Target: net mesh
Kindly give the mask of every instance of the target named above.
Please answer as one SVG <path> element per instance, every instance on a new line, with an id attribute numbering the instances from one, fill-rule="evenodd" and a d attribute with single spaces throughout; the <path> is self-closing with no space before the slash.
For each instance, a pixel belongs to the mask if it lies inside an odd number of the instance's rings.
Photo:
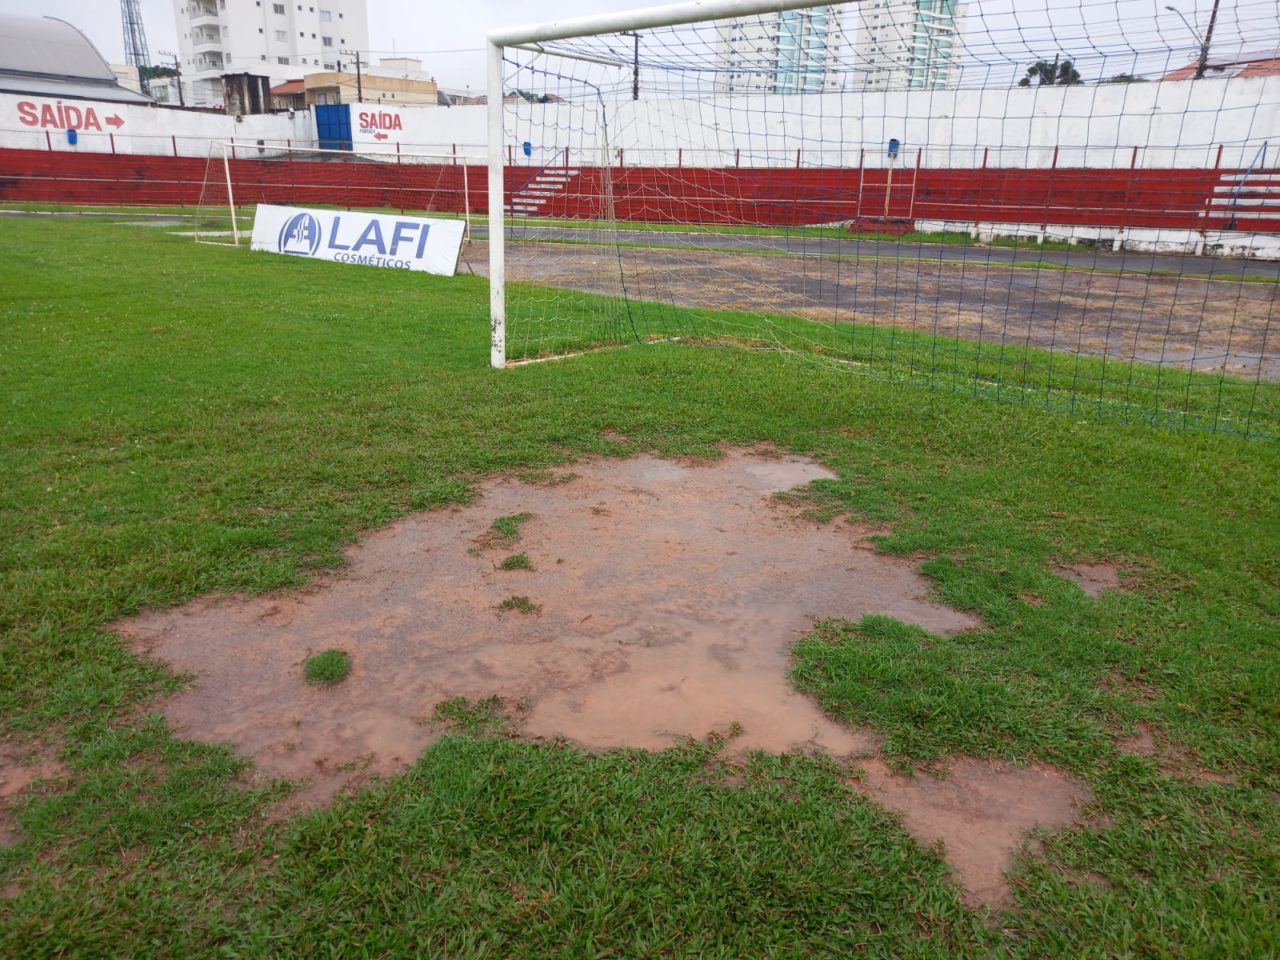
<path id="1" fill-rule="evenodd" d="M 219 244 L 247 244 L 252 230 L 253 208 L 258 203 L 382 211 L 465 218 L 469 229 L 473 210 L 483 207 L 483 194 L 472 195 L 475 184 L 484 184 L 484 171 L 475 159 L 454 153 L 426 153 L 402 151 L 396 146 L 376 152 L 295 148 L 260 148 L 221 144 L 211 148 L 201 185 L 193 233 L 199 242 Z"/>
<path id="2" fill-rule="evenodd" d="M 1176 14 L 1144 3 L 1086 0 L 990 3 L 867 1 L 504 48 L 507 355 L 513 362 L 605 345 L 673 340 L 766 348 L 874 375 L 1007 399 L 1251 433 L 1274 431 L 1280 361 L 1273 332 L 1280 226 L 1280 1 L 1221 4 L 1210 29 L 1211 1 Z M 1202 43 L 1211 28 L 1209 56 L 1198 79 Z"/>

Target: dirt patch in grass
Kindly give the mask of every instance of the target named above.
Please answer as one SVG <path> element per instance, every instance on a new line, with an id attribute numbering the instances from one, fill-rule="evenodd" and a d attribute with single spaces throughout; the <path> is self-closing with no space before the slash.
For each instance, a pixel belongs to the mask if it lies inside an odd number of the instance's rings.
<path id="1" fill-rule="evenodd" d="M 1118 566 L 1108 563 L 1080 563 L 1053 567 L 1054 572 L 1074 582 L 1089 596 L 1099 598 L 1106 589 L 1120 589 L 1126 585 L 1126 578 Z"/>
<path id="2" fill-rule="evenodd" d="M 66 773 L 66 767 L 56 759 L 57 749 L 48 744 L 10 739 L 0 740 L 0 847 L 14 846 L 21 838 L 13 812 L 22 795 L 39 782 L 58 778 Z"/>
<path id="3" fill-rule="evenodd" d="M 229 742 L 270 775 L 309 781 L 307 800 L 321 803 L 356 777 L 400 771 L 439 734 L 426 722 L 438 702 L 458 697 L 479 700 L 495 695 L 526 706 L 520 722 L 525 735 L 566 739 L 591 748 L 658 748 L 740 724 L 734 750 L 819 748 L 841 758 L 874 750 L 875 737 L 833 722 L 786 681 L 790 645 L 825 616 L 855 620 L 879 612 L 944 633 L 975 626 L 976 619 L 928 600 L 928 584 L 910 560 L 876 555 L 850 525 L 796 522 L 797 508 L 774 502 L 772 495 L 832 474 L 810 461 L 742 453 L 697 466 L 648 457 L 579 463 L 574 479 L 550 488 L 503 476 L 482 485 L 470 504 L 416 515 L 377 533 L 351 549 L 345 572 L 287 596 L 206 599 L 178 609 L 147 613 L 118 625 L 138 649 L 196 677 L 191 687 L 162 704 L 171 727 L 184 737 Z M 305 657 L 331 646 L 350 652 L 352 674 L 337 687 L 317 689 L 301 677 Z M 497 565 L 509 547 L 484 540 L 495 517 L 524 515 L 520 543 L 534 569 L 504 572 Z M 540 609 L 536 617 L 505 613 L 499 605 L 517 591 Z"/>
<path id="4" fill-rule="evenodd" d="M 1133 734 L 1116 741 L 1116 749 L 1121 753 L 1155 759 L 1162 772 L 1172 777 L 1197 783 L 1209 783 L 1221 785 L 1235 784 L 1236 780 L 1234 776 L 1208 767 L 1196 760 L 1185 747 L 1170 740 L 1148 724 L 1140 723 Z"/>
<path id="5" fill-rule="evenodd" d="M 1087 786 L 1047 765 L 1018 767 L 1002 762 L 964 757 L 954 760 L 941 778 L 923 772 L 911 777 L 898 776 L 879 760 L 862 761 L 863 780 L 853 784 L 859 791 L 901 815 L 903 826 L 922 843 L 939 843 L 969 905 L 1008 906 L 1010 889 L 1004 875 L 1026 843 L 1030 830 L 1055 831 L 1073 823 L 1092 794 Z"/>

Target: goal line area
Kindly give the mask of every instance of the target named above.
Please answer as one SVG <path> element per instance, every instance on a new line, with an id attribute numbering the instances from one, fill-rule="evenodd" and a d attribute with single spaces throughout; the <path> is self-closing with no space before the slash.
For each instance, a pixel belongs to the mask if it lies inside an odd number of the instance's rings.
<path id="1" fill-rule="evenodd" d="M 227 142 L 211 148 L 204 175 L 193 233 L 197 242 L 230 245 L 247 244 L 252 222 L 252 208 L 259 203 L 381 211 L 463 218 L 470 238 L 474 211 L 484 204 L 483 192 L 472 196 L 473 176 L 483 173 L 478 159 L 455 153 L 385 152 L 299 148 L 256 150 Z"/>
<path id="2" fill-rule="evenodd" d="M 1143 16 L 1112 0 L 1033 0 L 1014 9 L 958 0 L 873 0 L 841 4 L 708 0 L 491 32 L 488 38 L 488 190 L 491 362 L 495 366 L 606 345 L 678 339 L 779 350 L 868 374 L 1041 405 L 1116 410 L 1133 417 L 1249 433 L 1258 410 L 1275 410 L 1280 361 L 1274 324 L 1280 237 L 1280 76 L 1249 76 L 1250 55 L 1280 46 L 1280 0 L 1243 0 L 1215 22 L 1215 48 L 1232 51 L 1234 67 L 1196 77 L 1198 50 L 1176 17 Z"/>

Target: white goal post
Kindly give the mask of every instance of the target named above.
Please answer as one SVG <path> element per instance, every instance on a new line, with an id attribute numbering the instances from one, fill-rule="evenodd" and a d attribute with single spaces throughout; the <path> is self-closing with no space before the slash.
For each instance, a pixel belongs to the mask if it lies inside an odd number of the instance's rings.
<path id="1" fill-rule="evenodd" d="M 491 365 L 497 369 L 507 366 L 506 334 L 507 330 L 505 239 L 506 206 L 505 195 L 506 132 L 504 122 L 504 49 L 513 48 L 536 54 L 549 53 L 540 44 L 581 37 L 695 23 L 832 5 L 818 0 L 693 0 L 687 2 L 596 16 L 553 21 L 488 32 L 487 38 L 488 200 L 491 343 Z M 621 59 L 614 61 L 578 53 L 577 58 L 613 66 L 631 68 L 631 62 Z M 555 51 L 554 56 L 574 58 L 573 52 Z"/>

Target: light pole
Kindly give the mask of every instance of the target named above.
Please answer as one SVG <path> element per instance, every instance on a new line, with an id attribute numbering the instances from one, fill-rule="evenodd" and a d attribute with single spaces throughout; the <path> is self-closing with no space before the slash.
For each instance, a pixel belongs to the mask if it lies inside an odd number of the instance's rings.
<path id="1" fill-rule="evenodd" d="M 1202 38 L 1199 32 L 1188 20 L 1181 10 L 1171 5 L 1166 5 L 1165 9 L 1178 15 L 1193 37 L 1200 41 L 1200 52 L 1195 73 L 1192 79 L 1202 79 L 1206 71 L 1211 41 L 1221 0 L 1214 0 L 1209 21 L 1206 31 Z"/>

